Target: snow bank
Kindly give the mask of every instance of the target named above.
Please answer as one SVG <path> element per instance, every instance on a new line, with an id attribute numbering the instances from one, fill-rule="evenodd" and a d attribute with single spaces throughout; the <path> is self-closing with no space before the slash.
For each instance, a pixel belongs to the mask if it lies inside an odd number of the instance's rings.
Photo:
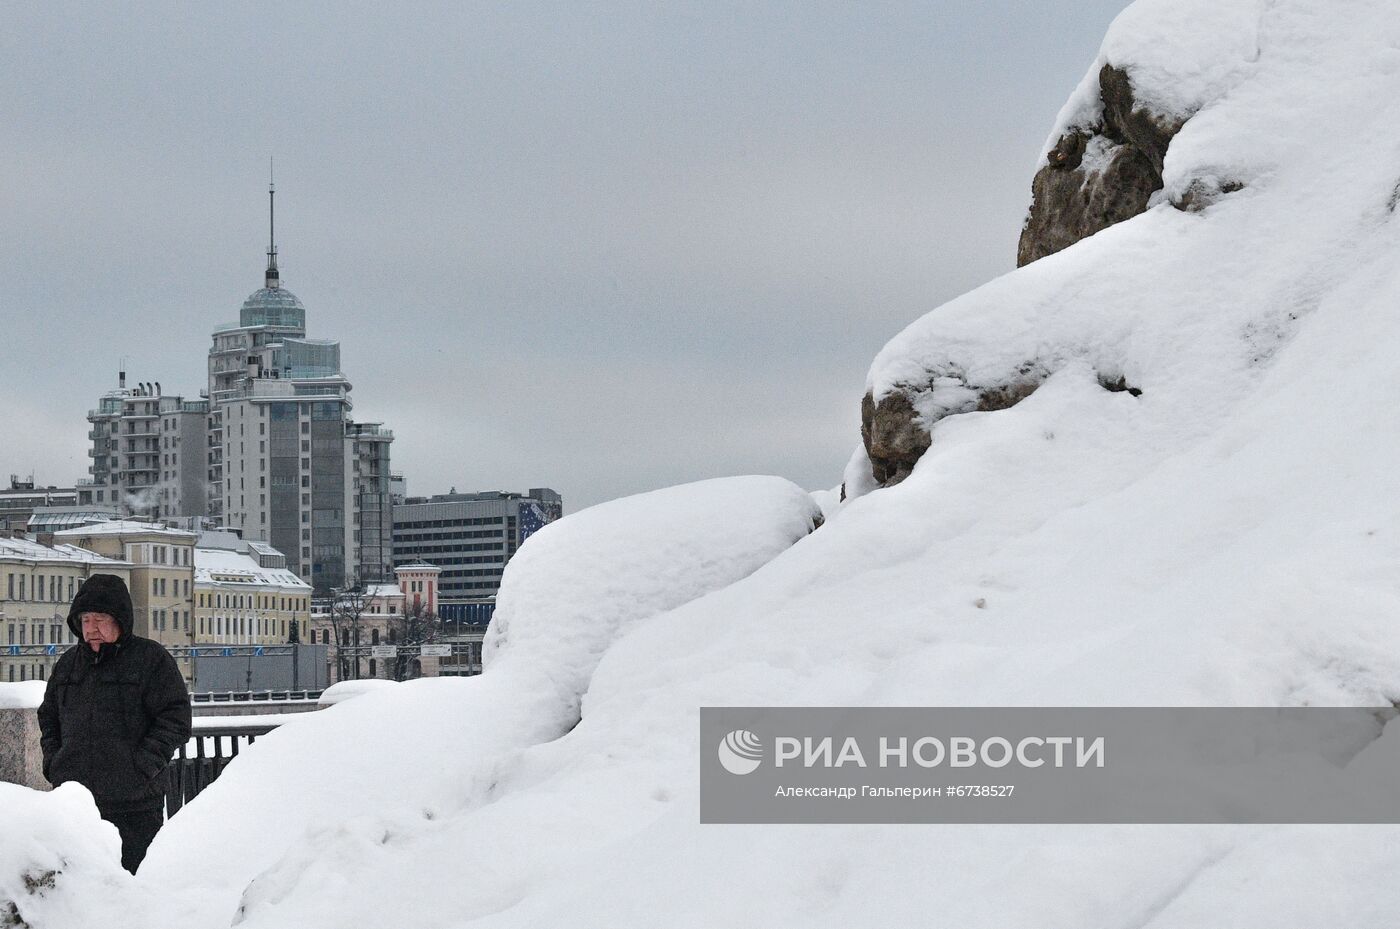
<path id="1" fill-rule="evenodd" d="M 394 686 L 398 682 L 382 679 L 364 679 L 337 682 L 324 690 L 318 700 L 318 704 L 323 707 L 334 705 L 357 696 Z"/>
<path id="2" fill-rule="evenodd" d="M 532 667 L 551 667 L 565 691 L 580 697 L 603 651 L 640 620 L 680 605 L 741 579 L 811 532 L 822 516 L 820 507 L 807 492 L 780 478 L 751 476 L 704 481 L 633 496 L 588 509 L 542 528 L 512 559 L 500 587 L 497 606 L 483 643 L 483 663 L 488 670 L 515 657 Z"/>
<path id="3" fill-rule="evenodd" d="M 103 909 L 120 899 L 131 879 L 120 867 L 120 842 L 116 828 L 100 820 L 90 793 L 78 784 L 66 784 L 49 793 L 0 782 L 0 926 L 28 926 L 38 929 L 91 925 L 89 918 L 98 910 L 94 902 L 103 901 Z M 116 926 L 133 924 L 116 918 L 105 924 Z"/>
<path id="4" fill-rule="evenodd" d="M 0 683 L 0 709 L 37 709 L 42 702 L 46 686 L 46 681 L 24 681 L 26 682 Z"/>
<path id="5" fill-rule="evenodd" d="M 745 477 L 706 481 L 618 500 L 578 512 L 535 533 L 508 564 L 485 648 L 487 672 L 478 678 L 426 679 L 380 688 L 262 737 L 225 770 L 217 782 L 177 815 L 158 838 L 142 870 L 175 887 L 204 887 L 213 924 L 242 908 L 245 920 L 269 910 L 291 925 L 344 924 L 343 912 L 382 912 L 385 923 L 417 925 L 393 909 L 405 899 L 352 876 L 367 854 L 389 868 L 426 835 L 442 835 L 465 811 L 491 804 L 501 789 L 503 774 L 529 747 L 556 739 L 574 726 L 595 665 L 608 646 L 647 618 L 747 576 L 807 534 L 820 511 L 808 493 L 778 478 Z M 465 858 L 453 851 L 440 864 L 459 869 Z M 310 899 L 324 895 L 339 901 L 331 906 Z M 177 867 L 190 859 L 202 862 L 199 869 Z"/>

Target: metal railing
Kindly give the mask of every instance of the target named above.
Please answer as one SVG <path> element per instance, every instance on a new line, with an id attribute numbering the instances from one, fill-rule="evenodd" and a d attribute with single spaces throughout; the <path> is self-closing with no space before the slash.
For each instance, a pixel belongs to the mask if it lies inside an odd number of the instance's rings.
<path id="1" fill-rule="evenodd" d="M 255 724 L 207 726 L 197 725 L 190 740 L 178 748 L 169 770 L 169 781 L 165 803 L 166 817 L 172 816 L 218 778 L 226 766 L 238 755 L 240 748 L 253 744 L 257 738 L 277 728 L 277 724 L 262 722 Z"/>
<path id="2" fill-rule="evenodd" d="M 323 690 L 297 690 L 226 691 L 199 692 L 190 694 L 192 704 L 202 704 L 240 702 L 291 702 L 302 701 L 313 702 L 319 699 Z"/>

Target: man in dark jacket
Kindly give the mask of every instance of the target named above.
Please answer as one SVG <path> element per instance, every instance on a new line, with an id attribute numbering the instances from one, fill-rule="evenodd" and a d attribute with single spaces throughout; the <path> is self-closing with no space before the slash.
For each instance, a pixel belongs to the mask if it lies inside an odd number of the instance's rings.
<path id="1" fill-rule="evenodd" d="M 79 589 L 70 608 L 67 625 L 83 642 L 67 650 L 56 663 L 38 712 L 45 777 L 54 785 L 74 780 L 91 790 L 102 817 L 117 826 L 122 840 L 122 866 L 134 874 L 163 821 L 168 764 L 174 752 L 191 735 L 191 711 L 188 692 L 175 660 L 158 642 L 132 635 L 133 605 L 125 583 L 117 575 L 93 574 Z"/>

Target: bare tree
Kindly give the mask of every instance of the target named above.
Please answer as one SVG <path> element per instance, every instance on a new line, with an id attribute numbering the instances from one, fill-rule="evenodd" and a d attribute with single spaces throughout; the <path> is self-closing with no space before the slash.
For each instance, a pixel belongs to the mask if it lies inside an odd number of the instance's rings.
<path id="1" fill-rule="evenodd" d="M 361 641 L 362 617 L 370 600 L 362 587 L 333 590 L 334 595 L 329 615 L 338 661 L 337 681 L 351 679 L 352 656 L 347 653 L 347 648 L 358 648 Z M 360 657 L 357 652 L 353 657 L 353 677 L 357 680 L 360 676 Z"/>
<path id="2" fill-rule="evenodd" d="M 435 641 L 442 632 L 442 622 L 437 614 L 430 611 L 421 600 L 406 605 L 403 612 L 389 616 L 387 626 L 388 642 L 400 646 L 419 646 Z M 398 681 L 421 675 L 421 662 L 418 655 L 406 654 L 401 650 L 390 666 L 391 678 Z M 415 669 L 414 661 L 420 662 Z"/>

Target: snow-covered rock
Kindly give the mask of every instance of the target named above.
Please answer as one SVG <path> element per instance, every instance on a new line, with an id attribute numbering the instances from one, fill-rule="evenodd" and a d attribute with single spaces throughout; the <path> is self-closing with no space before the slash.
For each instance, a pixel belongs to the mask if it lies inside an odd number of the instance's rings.
<path id="1" fill-rule="evenodd" d="M 907 475 L 946 416 L 1005 408 L 1072 362 L 1087 365 L 1106 387 L 1133 388 L 1153 424 L 1176 418 L 1174 443 L 1207 434 L 1237 413 L 1271 369 L 1269 362 L 1304 329 L 1322 305 L 1389 262 L 1397 173 L 1388 123 L 1395 84 L 1394 6 L 1385 0 L 1351 0 L 1337 3 L 1144 0 L 1118 17 L 1086 79 L 1057 123 L 1055 134 L 1094 121 L 1101 107 L 1100 71 L 1109 64 L 1129 75 L 1135 99 L 1156 101 L 1141 113 L 1183 121 L 1164 156 L 1161 192 L 1147 211 L 982 286 L 913 323 L 884 347 L 871 367 L 866 386 L 867 449 L 882 484 Z"/>

